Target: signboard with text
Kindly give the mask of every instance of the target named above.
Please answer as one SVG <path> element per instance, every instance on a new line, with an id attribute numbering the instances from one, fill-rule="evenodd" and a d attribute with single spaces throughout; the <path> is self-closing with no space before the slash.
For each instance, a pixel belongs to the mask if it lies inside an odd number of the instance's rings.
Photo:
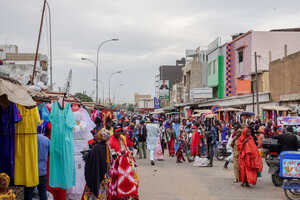
<path id="1" fill-rule="evenodd" d="M 212 98 L 213 96 L 213 89 L 211 88 L 194 88 L 190 90 L 190 95 L 191 99 L 205 99 Z"/>

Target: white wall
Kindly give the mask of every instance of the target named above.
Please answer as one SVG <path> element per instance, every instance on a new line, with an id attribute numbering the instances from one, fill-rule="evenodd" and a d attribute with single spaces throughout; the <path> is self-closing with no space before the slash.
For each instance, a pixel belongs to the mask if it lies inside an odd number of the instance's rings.
<path id="1" fill-rule="evenodd" d="M 269 70 L 269 51 L 271 51 L 272 57 L 272 61 L 276 60 L 280 58 L 284 57 L 284 46 L 286 43 L 287 47 L 287 55 L 292 54 L 298 51 L 300 51 L 300 32 L 275 32 L 257 31 L 253 31 L 252 34 L 252 51 L 251 68 L 251 72 L 254 72 L 255 70 L 254 52 L 256 51 L 258 55 L 262 56 L 261 57 L 257 59 L 258 63 L 258 70 Z"/>

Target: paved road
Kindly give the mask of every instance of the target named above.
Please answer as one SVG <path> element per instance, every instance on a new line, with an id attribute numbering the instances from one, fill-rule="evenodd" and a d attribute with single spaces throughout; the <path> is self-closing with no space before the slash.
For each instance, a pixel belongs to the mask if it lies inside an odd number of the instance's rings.
<path id="1" fill-rule="evenodd" d="M 277 188 L 272 185 L 270 177 L 267 173 L 267 166 L 265 166 L 262 179 L 258 181 L 256 186 L 249 188 L 244 188 L 240 186 L 240 184 L 233 183 L 233 174 L 232 163 L 227 171 L 223 169 L 223 162 L 215 161 L 213 168 L 201 167 L 193 167 L 191 163 L 175 164 L 175 158 L 168 158 L 164 161 L 157 161 L 155 166 L 150 166 L 149 160 L 136 160 L 139 166 L 138 171 L 140 179 L 140 199 L 143 200 L 221 200 L 280 200 L 285 199 L 281 188 Z"/>

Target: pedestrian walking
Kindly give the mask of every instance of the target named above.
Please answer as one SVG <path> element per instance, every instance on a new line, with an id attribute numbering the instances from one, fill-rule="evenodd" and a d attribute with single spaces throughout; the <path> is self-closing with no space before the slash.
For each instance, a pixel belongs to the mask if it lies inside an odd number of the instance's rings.
<path id="1" fill-rule="evenodd" d="M 209 121 L 208 124 L 206 133 L 207 151 L 207 157 L 209 160 L 209 167 L 213 167 L 213 163 L 214 151 L 217 141 L 218 135 L 216 128 L 213 126 L 212 121 Z"/>
<path id="2" fill-rule="evenodd" d="M 167 132 L 168 143 L 169 155 L 170 157 L 174 157 L 175 153 L 175 148 L 174 150 L 175 142 L 176 134 L 172 123 L 170 123 L 169 126 L 171 126 L 167 129 L 166 134 Z"/>
<path id="3" fill-rule="evenodd" d="M 142 158 L 146 159 L 147 157 L 146 148 L 147 134 L 147 130 L 144 120 L 141 120 L 140 122 L 140 126 L 138 132 L 137 138 L 138 138 L 139 157 L 139 159 L 143 159 Z"/>
<path id="4" fill-rule="evenodd" d="M 147 147 L 150 153 L 150 161 L 151 165 L 155 165 L 154 158 L 155 160 L 155 153 L 157 142 L 157 141 L 159 134 L 159 128 L 158 124 L 155 124 L 153 118 L 150 118 L 150 123 L 146 125 L 147 131 Z"/>
<path id="5" fill-rule="evenodd" d="M 240 182 L 242 182 L 242 186 L 250 187 L 249 186 L 249 184 L 256 185 L 257 177 L 258 173 L 262 171 L 263 166 L 261 158 L 259 155 L 258 149 L 251 135 L 251 133 L 250 129 L 246 128 L 245 128 L 237 141 L 237 147 L 239 151 L 239 157 L 238 162 L 239 160 L 240 178 Z"/>

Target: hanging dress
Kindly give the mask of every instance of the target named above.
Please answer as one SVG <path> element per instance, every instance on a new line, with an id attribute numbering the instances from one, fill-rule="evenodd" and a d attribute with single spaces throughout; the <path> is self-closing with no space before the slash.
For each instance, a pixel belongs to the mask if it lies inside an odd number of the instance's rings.
<path id="1" fill-rule="evenodd" d="M 22 117 L 22 120 L 16 124 L 15 145 L 15 170 L 14 185 L 24 185 L 27 187 L 31 187 L 39 185 L 38 164 L 38 156 L 37 133 L 37 126 L 41 123 L 38 109 L 39 108 L 35 107 L 31 109 L 28 109 L 21 105 L 17 105 L 18 108 Z"/>
<path id="2" fill-rule="evenodd" d="M 14 172 L 15 146 L 15 123 L 19 122 L 22 119 L 18 109 L 16 105 L 12 103 L 10 103 L 8 107 L 3 109 L 0 105 L 0 161 L 1 159 L 0 166 L 0 173 L 5 173 L 13 180 L 14 176 Z"/>
<path id="3" fill-rule="evenodd" d="M 70 104 L 66 103 L 64 108 L 61 108 L 58 102 L 54 102 L 49 116 L 50 121 L 52 126 L 51 129 L 50 159 L 49 180 L 49 185 L 54 188 L 56 187 L 64 189 L 68 189 L 75 186 L 75 172 L 74 149 L 74 140 L 72 128 L 76 126 L 76 122 L 74 118 Z"/>
<path id="4" fill-rule="evenodd" d="M 96 125 L 92 121 L 89 116 L 88 112 L 85 109 L 81 108 L 77 111 L 73 112 L 77 126 L 75 126 L 73 131 L 74 135 L 74 155 L 75 163 L 76 181 L 76 185 L 67 191 L 69 200 L 70 199 L 78 199 L 81 195 L 84 189 L 85 185 L 85 178 L 84 173 L 85 163 L 82 156 L 81 151 L 84 151 L 89 149 L 88 141 L 92 139 L 93 139 L 93 135 L 91 134 L 91 130 L 95 128 Z"/>

